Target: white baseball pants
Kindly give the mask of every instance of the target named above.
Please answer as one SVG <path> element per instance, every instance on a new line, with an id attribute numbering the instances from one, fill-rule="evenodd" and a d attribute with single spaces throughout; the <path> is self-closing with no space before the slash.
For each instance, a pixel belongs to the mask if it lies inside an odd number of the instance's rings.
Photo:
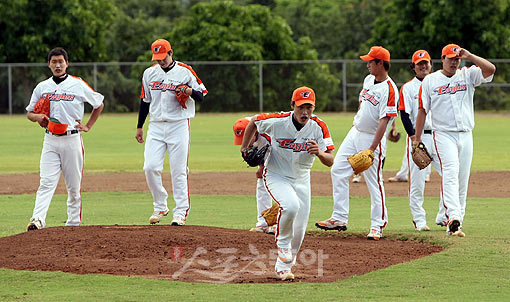
<path id="1" fill-rule="evenodd" d="M 40 220 L 43 226 L 47 225 L 45 221 L 50 204 L 56 188 L 62 171 L 68 192 L 67 207 L 68 218 L 66 222 L 66 226 L 79 226 L 81 223 L 82 212 L 80 191 L 83 168 L 84 156 L 84 151 L 81 133 L 73 134 L 66 136 L 57 136 L 46 133 L 44 139 L 40 162 L 40 184 L 36 194 L 35 206 L 33 212 L 32 219 Z"/>
<path id="2" fill-rule="evenodd" d="M 342 143 L 335 157 L 334 163 L 331 170 L 334 206 L 331 218 L 343 222 L 348 223 L 349 207 L 349 179 L 353 173 L 352 168 L 346 157 L 369 148 L 375 135 L 358 131 L 355 127 L 352 127 Z M 382 170 L 383 161 L 385 157 L 386 149 L 386 139 L 384 136 L 380 143 L 374 152 L 375 158 L 371 167 L 363 172 L 364 177 L 371 197 L 371 228 L 377 229 L 382 232 L 388 221 L 388 216 L 387 212 Z"/>
<path id="3" fill-rule="evenodd" d="M 259 227 L 266 227 L 268 226 L 266 221 L 261 213 L 263 211 L 272 207 L 272 199 L 267 190 L 264 184 L 264 182 L 262 178 L 257 178 L 257 189 L 256 193 L 257 205 L 257 222 L 256 226 Z"/>
<path id="4" fill-rule="evenodd" d="M 305 233 L 309 217 L 311 200 L 310 183 L 310 175 L 309 170 L 297 179 L 290 179 L 279 175 L 270 171 L 269 172 L 266 167 L 263 178 L 268 192 L 273 199 L 279 204 L 280 208 L 277 220 L 277 230 L 275 236 L 277 247 L 283 249 L 291 249 L 294 260 L 291 264 L 283 263 L 278 257 L 275 266 L 275 271 L 289 270 L 296 262 L 296 257 L 300 249 Z"/>
<path id="5" fill-rule="evenodd" d="M 433 138 L 434 144 L 441 168 L 442 174 L 442 184 L 443 206 L 445 210 L 447 220 L 457 219 L 462 223 L 465 214 L 468 185 L 473 152 L 473 140 L 471 131 L 465 132 L 455 132 L 433 131 Z"/>
<path id="6" fill-rule="evenodd" d="M 173 218 L 179 218 L 186 219 L 190 208 L 190 202 L 188 190 L 188 161 L 190 138 L 190 132 L 189 119 L 170 122 L 150 122 L 146 139 L 144 156 L 145 160 L 144 165 L 144 169 L 147 183 L 153 197 L 153 201 L 154 211 L 166 211 L 168 194 L 162 183 L 161 173 L 163 170 L 165 155 L 168 151 L 172 183 L 172 191 L 176 206 L 173 210 Z"/>

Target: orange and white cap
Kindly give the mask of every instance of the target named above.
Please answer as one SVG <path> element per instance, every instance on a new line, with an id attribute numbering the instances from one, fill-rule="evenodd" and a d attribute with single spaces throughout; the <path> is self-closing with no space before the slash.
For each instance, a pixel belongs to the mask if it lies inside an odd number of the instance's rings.
<path id="1" fill-rule="evenodd" d="M 163 39 L 157 39 L 157 40 L 153 42 L 151 48 L 153 53 L 152 60 L 163 60 L 165 59 L 168 52 L 172 50 L 170 43 L 167 40 Z"/>
<path id="2" fill-rule="evenodd" d="M 244 136 L 245 130 L 251 119 L 247 118 L 242 118 L 238 120 L 234 124 L 233 128 L 234 134 L 234 145 L 242 145 L 243 138 Z"/>
<path id="3" fill-rule="evenodd" d="M 461 48 L 461 47 L 455 44 L 449 44 L 442 48 L 442 56 L 446 56 L 448 58 L 453 58 L 458 56 L 458 52 Z"/>
<path id="4" fill-rule="evenodd" d="M 371 61 L 375 59 L 378 59 L 389 62 L 390 60 L 390 52 L 386 49 L 381 46 L 372 46 L 370 50 L 367 55 L 361 56 L 359 57 L 364 61 Z"/>
<path id="5" fill-rule="evenodd" d="M 426 61 L 430 62 L 431 60 L 431 58 L 429 54 L 426 50 L 418 50 L 413 54 L 412 58 L 412 62 L 415 64 L 416 64 L 422 61 Z"/>
<path id="6" fill-rule="evenodd" d="M 307 103 L 310 104 L 315 105 L 315 94 L 314 90 L 308 87 L 304 86 L 303 86 L 294 90 L 292 97 L 292 101 L 294 102 L 296 106 L 300 106 Z"/>

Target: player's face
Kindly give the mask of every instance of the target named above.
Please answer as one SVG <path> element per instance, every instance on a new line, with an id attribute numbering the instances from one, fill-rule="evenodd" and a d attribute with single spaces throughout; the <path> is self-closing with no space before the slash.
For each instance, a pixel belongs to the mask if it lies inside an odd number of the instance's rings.
<path id="1" fill-rule="evenodd" d="M 449 58 L 445 57 L 442 59 L 443 69 L 444 73 L 450 76 L 455 74 L 460 65 L 460 61 L 461 61 L 459 57 Z"/>
<path id="2" fill-rule="evenodd" d="M 65 59 L 63 55 L 60 55 L 56 56 L 52 56 L 49 61 L 48 66 L 52 72 L 54 76 L 59 77 L 65 74 L 68 66 L 68 62 Z"/>
<path id="3" fill-rule="evenodd" d="M 375 76 L 379 74 L 382 71 L 380 70 L 384 70 L 383 61 L 379 61 L 378 63 L 374 60 L 367 62 L 367 67 L 370 73 L 370 74 Z"/>
<path id="4" fill-rule="evenodd" d="M 432 67 L 429 61 L 422 61 L 415 64 L 414 69 L 415 72 L 417 77 L 419 78 L 423 78 L 429 74 L 430 74 Z"/>
<path id="5" fill-rule="evenodd" d="M 299 106 L 294 105 L 293 103 L 292 105 L 294 112 L 294 116 L 297 121 L 302 125 L 305 125 L 308 121 L 313 113 L 315 106 L 311 104 L 306 103 Z"/>
<path id="6" fill-rule="evenodd" d="M 163 68 L 169 67 L 172 62 L 172 59 L 170 55 L 168 53 L 164 60 L 157 60 L 158 64 Z"/>

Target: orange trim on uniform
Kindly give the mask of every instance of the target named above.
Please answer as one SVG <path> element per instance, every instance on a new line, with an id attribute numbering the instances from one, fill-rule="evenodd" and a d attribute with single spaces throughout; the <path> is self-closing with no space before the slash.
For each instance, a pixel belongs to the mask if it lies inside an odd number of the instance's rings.
<path id="1" fill-rule="evenodd" d="M 145 93 L 143 83 L 143 79 L 142 81 L 141 90 L 141 94 L 140 98 L 143 99 L 145 99 Z"/>
<path id="2" fill-rule="evenodd" d="M 395 92 L 393 87 L 390 81 L 387 81 L 387 82 L 389 86 L 389 94 L 387 106 L 395 107 L 396 106 L 395 97 Z M 397 115 L 396 111 L 395 113 L 386 114 L 386 116 L 391 116 L 389 117 L 397 116 Z"/>
<path id="3" fill-rule="evenodd" d="M 276 226 L 277 224 L 275 235 L 275 243 L 279 242 L 278 241 L 279 232 L 280 228 L 279 225 L 282 212 L 283 208 L 271 192 L 268 186 L 267 185 L 267 181 L 266 177 L 267 173 L 267 167 L 264 167 L 263 178 L 264 185 L 268 193 L 272 198 L 278 205 L 280 207 L 279 210 L 277 218 L 277 221 Z"/>
<path id="4" fill-rule="evenodd" d="M 399 103 L 398 110 L 405 110 L 405 104 L 403 94 L 403 90 L 405 85 L 412 81 L 412 79 L 411 79 L 403 85 L 402 86 L 399 93 Z"/>
<path id="5" fill-rule="evenodd" d="M 418 103 L 418 107 L 419 109 L 423 109 L 422 93 L 422 85 L 420 85 L 419 91 L 418 95 L 419 95 Z"/>
<path id="6" fill-rule="evenodd" d="M 291 115 L 291 112 L 281 112 L 279 113 L 272 113 L 264 114 L 264 113 L 257 115 L 255 121 L 266 120 L 264 119 L 275 118 L 282 118 L 287 117 Z"/>
<path id="7" fill-rule="evenodd" d="M 95 91 L 87 82 L 82 79 L 82 78 L 70 75 L 68 75 L 76 79 L 83 81 L 91 90 L 95 92 Z"/>
<path id="8" fill-rule="evenodd" d="M 268 135 L 264 133 L 260 133 L 260 135 L 266 139 L 269 143 L 270 145 L 271 143 L 271 137 Z"/>
<path id="9" fill-rule="evenodd" d="M 329 130 L 326 125 L 324 121 L 323 121 L 319 118 L 316 116 L 312 116 L 311 119 L 312 120 L 316 122 L 320 127 L 323 133 L 323 138 L 329 138 L 331 137 L 329 131 Z"/>
<path id="10" fill-rule="evenodd" d="M 188 65 L 181 62 L 177 62 L 178 65 L 187 68 L 189 70 L 190 70 L 197 80 L 198 84 L 203 84 L 202 82 L 196 73 L 191 66 Z M 207 89 L 203 91 L 202 92 L 203 95 L 207 95 L 208 94 L 208 90 Z"/>

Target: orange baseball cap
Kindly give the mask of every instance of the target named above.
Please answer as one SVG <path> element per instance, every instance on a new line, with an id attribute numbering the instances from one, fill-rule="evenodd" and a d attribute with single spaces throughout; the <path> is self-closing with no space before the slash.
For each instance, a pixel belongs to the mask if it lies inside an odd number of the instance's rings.
<path id="1" fill-rule="evenodd" d="M 418 50 L 413 54 L 412 58 L 412 62 L 416 64 L 422 61 L 426 61 L 430 62 L 431 60 L 431 58 L 429 54 L 426 50 Z"/>
<path id="2" fill-rule="evenodd" d="M 159 39 L 152 43 L 152 44 L 151 48 L 153 53 L 152 60 L 163 60 L 165 59 L 168 52 L 172 50 L 170 43 L 167 40 L 163 39 Z"/>
<path id="3" fill-rule="evenodd" d="M 233 127 L 234 135 L 234 145 L 242 145 L 243 138 L 244 136 L 245 130 L 250 121 L 251 120 L 247 118 L 243 118 L 236 121 Z"/>
<path id="4" fill-rule="evenodd" d="M 361 56 L 359 57 L 364 61 L 371 61 L 375 59 L 378 59 L 389 62 L 390 60 L 390 52 L 386 49 L 381 46 L 372 46 L 370 50 L 367 55 Z"/>
<path id="5" fill-rule="evenodd" d="M 458 56 L 458 52 L 461 48 L 461 47 L 455 44 L 447 44 L 442 50 L 442 56 L 446 56 L 448 58 L 453 58 Z"/>
<path id="6" fill-rule="evenodd" d="M 303 86 L 294 90 L 292 97 L 292 101 L 294 101 L 296 106 L 300 106 L 307 103 L 310 104 L 315 105 L 315 94 L 314 90 L 308 87 L 304 86 Z"/>

